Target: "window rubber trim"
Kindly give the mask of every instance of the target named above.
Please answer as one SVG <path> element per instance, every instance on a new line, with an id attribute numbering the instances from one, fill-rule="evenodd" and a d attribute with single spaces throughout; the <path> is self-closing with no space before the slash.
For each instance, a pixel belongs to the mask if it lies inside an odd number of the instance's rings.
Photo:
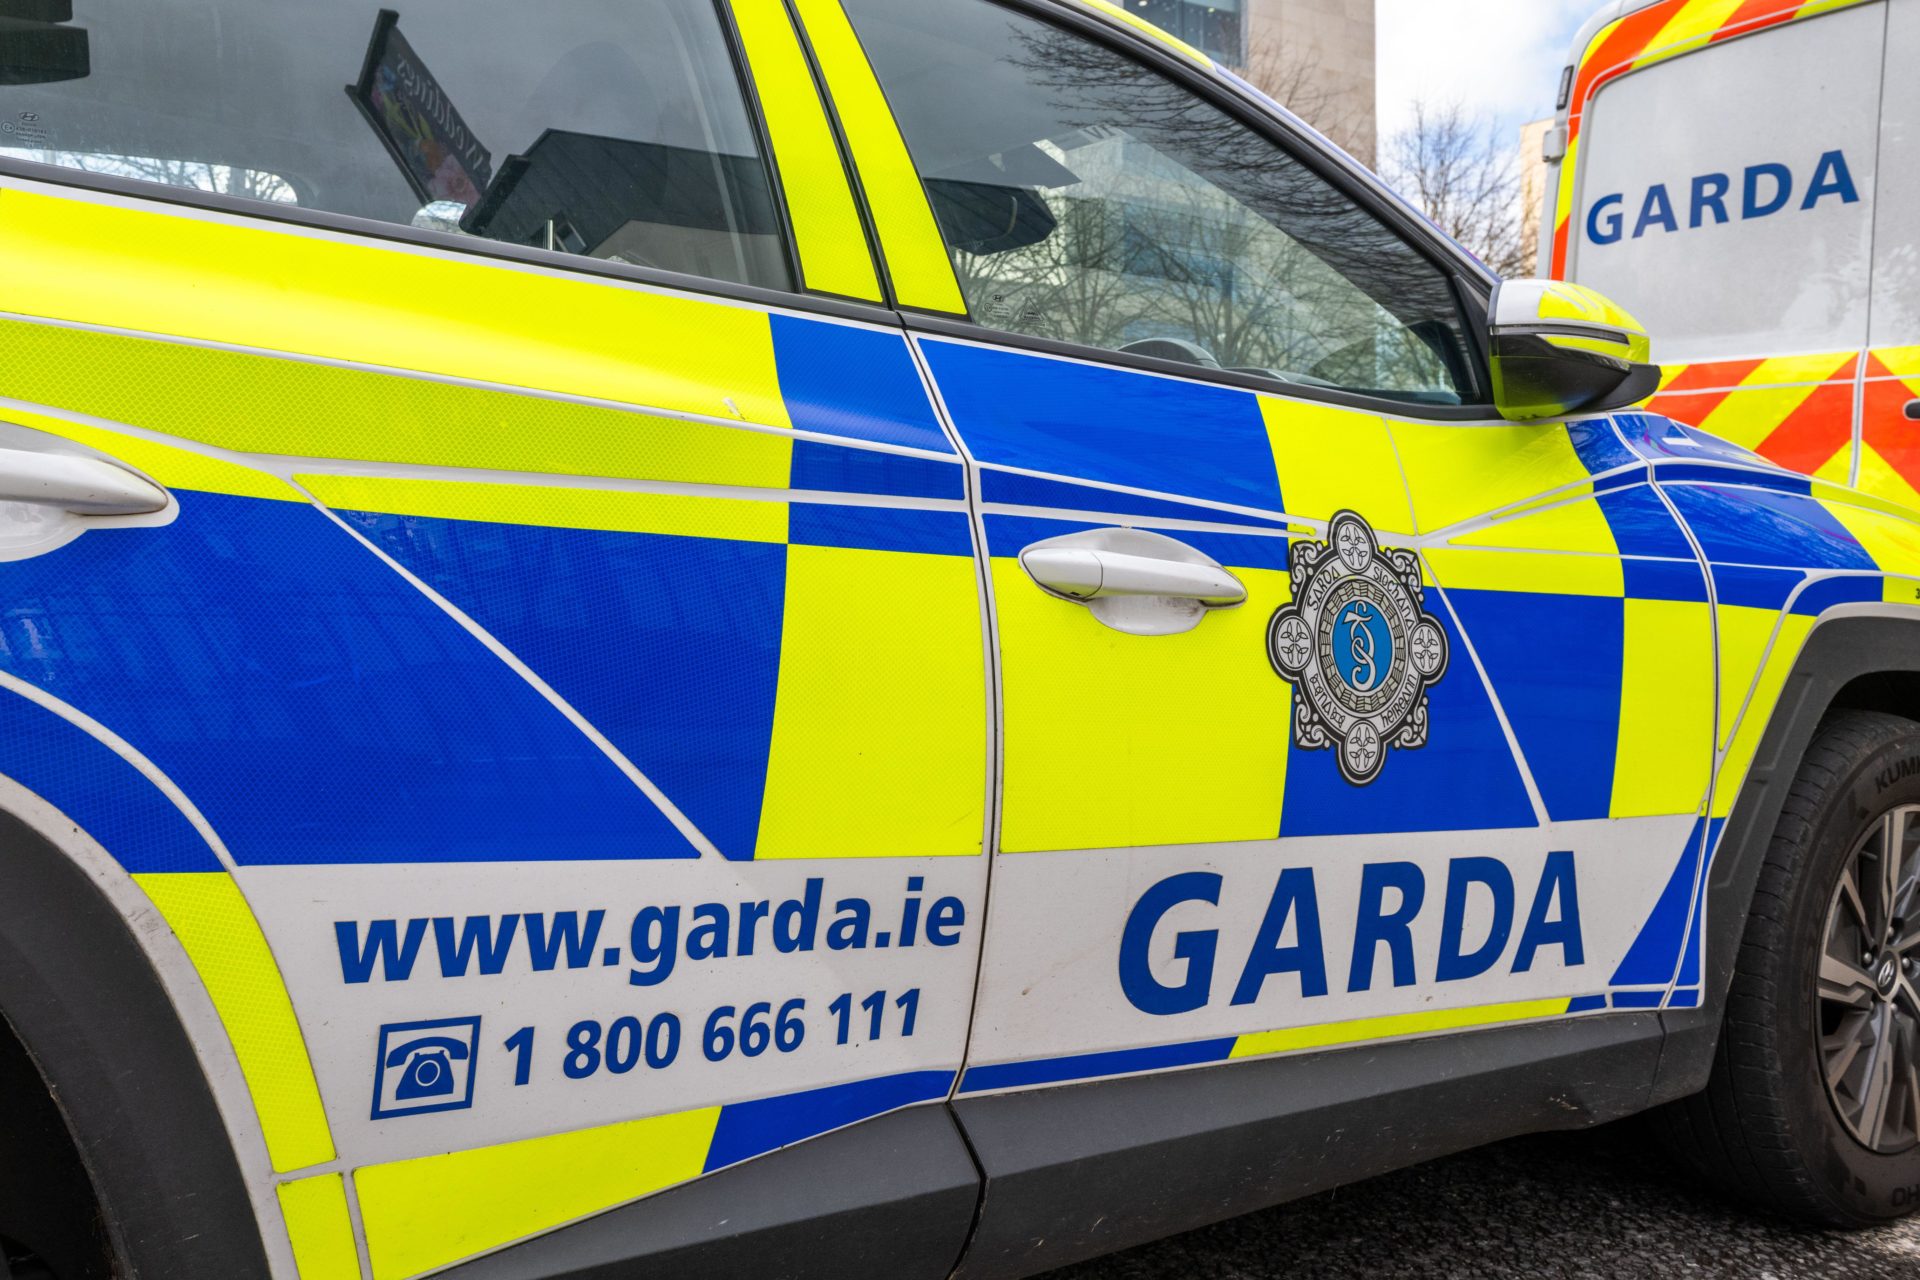
<path id="1" fill-rule="evenodd" d="M 1279 397 L 1307 400 L 1361 410 L 1391 418 L 1470 423 L 1501 421 L 1498 411 L 1488 404 L 1443 405 L 1378 396 L 1342 389 L 1280 380 L 1226 369 L 1216 369 L 1165 359 L 998 330 L 948 316 L 914 312 L 903 313 L 907 330 L 913 334 L 959 339 L 986 345 L 1223 385 Z"/>

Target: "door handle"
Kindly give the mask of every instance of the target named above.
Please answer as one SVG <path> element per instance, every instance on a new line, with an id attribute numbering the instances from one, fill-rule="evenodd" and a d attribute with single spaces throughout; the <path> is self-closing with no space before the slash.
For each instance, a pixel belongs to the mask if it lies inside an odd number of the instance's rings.
<path id="1" fill-rule="evenodd" d="M 1037 542 L 1020 552 L 1020 565 L 1043 591 L 1073 603 L 1086 605 L 1103 624 L 1131 635 L 1171 635 L 1193 630 L 1210 610 L 1236 606 L 1247 600 L 1246 588 L 1236 577 L 1203 553 L 1170 537 L 1139 530 L 1109 527 Z"/>
<path id="2" fill-rule="evenodd" d="M 154 513 L 166 509 L 170 497 L 164 489 L 114 463 L 98 458 L 0 447 L 0 501 L 57 509 L 81 516 L 119 516 Z"/>

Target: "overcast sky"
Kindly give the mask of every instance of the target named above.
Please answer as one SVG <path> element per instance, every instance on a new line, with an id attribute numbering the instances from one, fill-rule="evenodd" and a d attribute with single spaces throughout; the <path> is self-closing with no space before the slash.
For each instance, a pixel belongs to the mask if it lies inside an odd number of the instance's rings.
<path id="1" fill-rule="evenodd" d="M 1559 79 L 1572 38 L 1585 19 L 1602 7 L 1604 0 L 1377 0 L 1378 130 L 1383 141 L 1405 125 L 1417 98 L 1439 105 L 1455 101 L 1516 131 L 1523 122 L 1552 115 Z"/>

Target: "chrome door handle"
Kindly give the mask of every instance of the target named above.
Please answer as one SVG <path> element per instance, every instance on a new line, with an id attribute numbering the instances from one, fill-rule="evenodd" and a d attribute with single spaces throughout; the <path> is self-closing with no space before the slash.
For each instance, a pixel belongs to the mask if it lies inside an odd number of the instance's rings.
<path id="1" fill-rule="evenodd" d="M 57 509 L 81 516 L 116 516 L 152 513 L 166 509 L 170 498 L 164 489 L 112 462 L 92 457 L 0 448 L 0 501 Z"/>
<path id="2" fill-rule="evenodd" d="M 1248 597 L 1241 581 L 1206 555 L 1172 538 L 1139 530 L 1109 527 L 1037 542 L 1020 552 L 1021 566 L 1041 589 L 1063 600 L 1086 605 L 1103 624 L 1131 635 L 1166 635 L 1183 633 L 1197 626 L 1207 611 L 1239 605 Z"/>

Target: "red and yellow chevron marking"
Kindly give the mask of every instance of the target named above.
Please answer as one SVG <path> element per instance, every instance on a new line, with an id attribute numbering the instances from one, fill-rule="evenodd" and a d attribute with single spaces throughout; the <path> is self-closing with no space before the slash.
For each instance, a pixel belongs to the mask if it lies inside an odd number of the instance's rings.
<path id="1" fill-rule="evenodd" d="M 1572 199 L 1582 121 L 1589 105 L 1601 87 L 1626 73 L 1735 37 L 1863 3 L 1868 0 L 1661 0 L 1622 17 L 1602 28 L 1589 43 L 1578 65 L 1569 104 L 1567 149 L 1561 166 L 1551 270 L 1553 277 L 1564 278 L 1572 220 Z"/>
<path id="2" fill-rule="evenodd" d="M 1920 423 L 1906 417 L 1906 405 L 1920 399 L 1920 346 L 1877 349 L 1867 354 L 1862 401 L 1862 437 L 1858 486 L 1878 495 L 1920 509 Z"/>
<path id="3" fill-rule="evenodd" d="M 1661 389 L 1649 403 L 1649 409 L 1753 450 L 1782 466 L 1845 483 L 1851 470 L 1854 403 L 1859 352 L 1825 354 L 1664 366 Z"/>

